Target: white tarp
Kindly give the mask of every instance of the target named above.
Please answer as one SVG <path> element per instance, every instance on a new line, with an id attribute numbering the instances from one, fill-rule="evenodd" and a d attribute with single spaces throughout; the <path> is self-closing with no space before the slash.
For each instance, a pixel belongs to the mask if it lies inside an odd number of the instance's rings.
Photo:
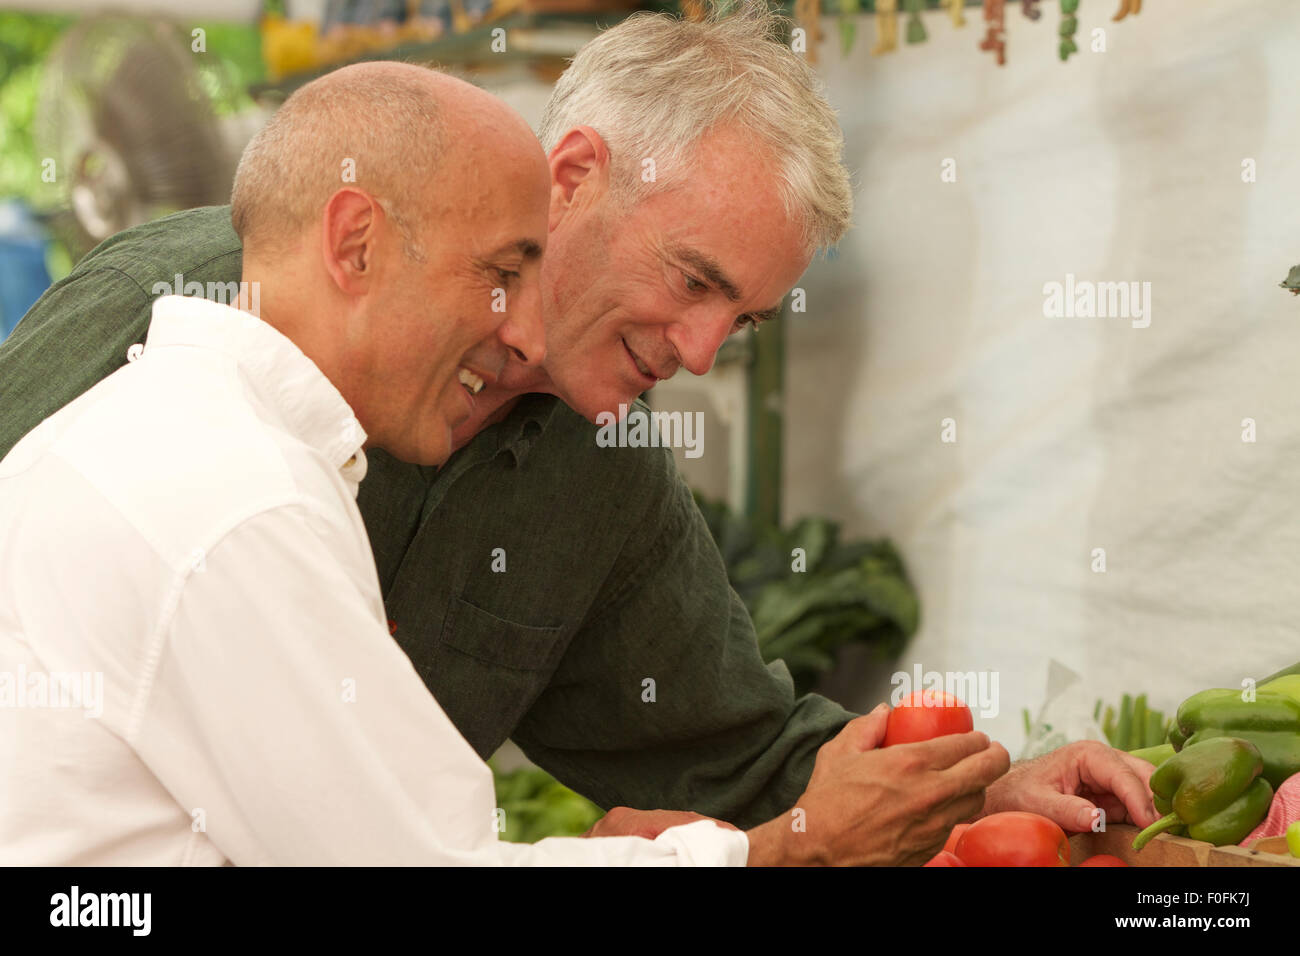
<path id="1" fill-rule="evenodd" d="M 1056 4 L 1035 24 L 1007 3 L 1008 66 L 975 49 L 984 27 L 977 7 L 958 30 L 940 13 L 926 14 L 929 43 L 871 58 L 874 22 L 862 17 L 849 59 L 827 42 L 820 66 L 846 130 L 848 160 L 859 182 L 855 229 L 830 260 L 816 263 L 805 278 L 809 312 L 791 317 L 785 514 L 825 513 L 843 520 L 850 534 L 889 534 L 903 551 L 922 594 L 923 628 L 897 667 L 1000 672 L 1001 713 L 976 724 L 1018 750 L 1021 706 L 1037 710 L 1044 698 L 1048 658 L 1057 658 L 1108 700 L 1125 690 L 1148 691 L 1154 706 L 1171 707 L 1191 692 L 1300 661 L 1300 513 L 1300 301 L 1277 287 L 1300 250 L 1300 7 L 1290 0 L 1145 4 L 1142 14 L 1112 24 L 1115 3 L 1082 3 L 1077 55 L 1064 65 L 1055 56 Z M 1149 326 L 1127 317 L 1044 317 L 1044 285 L 1073 281 L 1151 283 Z M 864 666 L 836 683 L 856 682 L 859 707 L 879 701 L 890 687 Z M 1089 52 L 1094 27 L 1105 30 L 1106 53 Z M 957 182 L 940 181 L 944 159 L 955 159 Z M 1243 419 L 1254 419 L 1256 441 L 1243 442 Z M 940 440 L 946 418 L 954 421 L 957 441 Z M 1092 570 L 1098 548 L 1105 550 L 1105 573 Z M 1253 161 L 1256 182 L 1242 181 L 1245 161 Z"/>

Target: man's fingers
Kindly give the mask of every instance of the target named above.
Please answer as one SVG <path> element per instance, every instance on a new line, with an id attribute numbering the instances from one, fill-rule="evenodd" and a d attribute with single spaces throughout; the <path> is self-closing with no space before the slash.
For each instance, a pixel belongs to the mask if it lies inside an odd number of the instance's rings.
<path id="1" fill-rule="evenodd" d="M 990 749 L 990 741 L 986 734 L 977 731 L 958 734 L 951 734 L 929 740 L 916 743 L 895 745 L 901 748 L 914 748 L 916 753 L 922 754 L 929 767 L 936 770 L 943 770 L 954 766 L 974 755 L 985 752 Z M 1004 755 L 1006 750 L 998 745 L 994 745 L 1001 749 Z"/>
<path id="2" fill-rule="evenodd" d="M 1101 818 L 1098 808 L 1086 798 L 1072 794 L 1063 794 L 1043 787 L 1025 795 L 1025 809 L 1035 812 L 1052 820 L 1068 832 L 1080 832 L 1092 830 L 1095 822 Z"/>
<path id="3" fill-rule="evenodd" d="M 1119 750 L 1114 750 L 1115 755 L 1138 776 L 1144 786 L 1149 786 L 1149 778 L 1156 768 L 1152 763 Z"/>
<path id="4" fill-rule="evenodd" d="M 1149 763 L 1099 743 L 1096 747 L 1089 746 L 1080 750 L 1078 768 L 1079 778 L 1094 792 L 1112 794 L 1125 806 L 1129 819 L 1139 826 L 1147 826 L 1159 819 L 1151 803 L 1148 781 L 1154 768 Z"/>
<path id="5" fill-rule="evenodd" d="M 1091 830 L 1100 816 L 1096 805 L 1086 797 L 1070 792 L 1062 792 L 1049 776 L 1022 776 L 1015 793 L 1015 801 L 1012 806 L 1001 808 L 1034 813 L 1051 819 L 1067 832 L 1079 832 Z M 1112 818 L 1107 810 L 1107 820 Z"/>
<path id="6" fill-rule="evenodd" d="M 1100 795 L 1088 795 L 1093 802 L 1104 811 L 1106 822 L 1129 822 L 1129 815 L 1125 805 L 1109 793 Z"/>
<path id="7" fill-rule="evenodd" d="M 1010 765 L 1010 756 L 1001 744 L 993 742 L 983 749 L 967 756 L 953 766 L 943 770 L 931 771 L 927 776 L 936 801 L 935 806 L 947 808 L 957 806 L 960 813 L 959 820 L 966 820 L 983 810 L 987 788 L 1005 774 Z"/>
<path id="8" fill-rule="evenodd" d="M 987 747 L 960 760 L 952 769 L 958 780 L 963 781 L 965 791 L 979 790 L 982 798 L 983 791 L 1006 773 L 1011 763 L 1009 754 L 1000 743 L 990 742 Z"/>

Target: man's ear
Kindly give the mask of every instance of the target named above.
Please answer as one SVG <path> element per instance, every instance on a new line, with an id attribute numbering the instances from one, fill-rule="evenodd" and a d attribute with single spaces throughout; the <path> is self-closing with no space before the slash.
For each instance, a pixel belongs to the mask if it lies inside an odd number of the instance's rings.
<path id="1" fill-rule="evenodd" d="M 354 188 L 343 188 L 334 193 L 326 204 L 322 216 L 322 253 L 325 269 L 341 292 L 349 296 L 365 293 L 373 276 L 375 250 L 382 213 L 376 200 L 362 191 Z"/>
<path id="2" fill-rule="evenodd" d="M 550 210 L 548 228 L 552 232 L 564 216 L 573 209 L 587 205 L 602 197 L 609 189 L 610 155 L 602 137 L 589 126 L 578 126 L 568 131 L 551 151 L 548 157 L 552 181 Z"/>

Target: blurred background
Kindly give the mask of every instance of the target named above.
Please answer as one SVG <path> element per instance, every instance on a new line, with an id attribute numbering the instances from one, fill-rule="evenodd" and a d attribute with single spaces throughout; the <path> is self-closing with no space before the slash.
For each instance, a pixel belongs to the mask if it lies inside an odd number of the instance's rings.
<path id="1" fill-rule="evenodd" d="M 1278 285 L 1300 258 L 1300 134 L 1294 97 L 1300 89 L 1300 10 L 1289 0 L 975 2 L 798 0 L 790 41 L 815 63 L 842 122 L 856 193 L 855 229 L 807 271 L 780 322 L 730 340 L 707 377 L 678 376 L 650 394 L 655 408 L 705 413 L 705 454 L 680 460 L 751 611 L 766 656 L 786 660 L 797 682 L 861 711 L 890 696 L 900 672 L 996 674 L 996 706 L 976 713 L 976 725 L 1019 755 L 1106 732 L 1105 710 L 1127 694 L 1165 712 L 1202 686 L 1232 686 L 1300 660 L 1296 614 L 1300 542 L 1290 491 L 1300 460 L 1294 365 L 1300 357 L 1300 303 Z M 399 58 L 449 67 L 504 98 L 534 124 L 566 59 L 601 29 L 642 8 L 698 15 L 696 6 L 615 0 L 473 0 L 310 2 L 51 0 L 0 4 L 0 337 L 44 290 L 105 236 L 176 209 L 226 202 L 238 152 L 289 92 L 325 71 L 362 58 Z M 595 810 L 510 751 L 495 759 L 512 840 L 586 829 Z M 1134 282 L 1146 292 L 1146 317 L 1047 315 L 1048 285 Z M 1002 5 L 1001 42 L 988 33 Z M 808 569 L 791 569 L 797 547 Z"/>

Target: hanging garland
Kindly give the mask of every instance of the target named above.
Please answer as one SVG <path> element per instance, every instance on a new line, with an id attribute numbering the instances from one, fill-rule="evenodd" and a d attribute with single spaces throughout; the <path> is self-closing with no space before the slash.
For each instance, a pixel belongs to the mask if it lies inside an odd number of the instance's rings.
<path id="1" fill-rule="evenodd" d="M 928 37 L 921 13 L 934 4 L 947 11 L 953 26 L 959 28 L 965 26 L 964 0 L 902 0 L 902 10 L 907 14 L 905 41 L 909 44 L 924 43 Z M 875 14 L 875 42 L 869 52 L 874 56 L 894 52 L 898 46 L 899 22 L 899 0 L 875 0 L 867 11 Z M 999 67 L 1006 64 L 1005 0 L 982 0 L 985 33 L 978 45 L 980 50 L 993 53 Z M 807 56 L 810 62 L 816 63 L 815 46 L 822 39 L 818 21 L 822 12 L 820 0 L 793 0 L 795 20 L 804 28 L 808 41 Z M 1057 33 L 1059 58 L 1064 61 L 1079 50 L 1074 38 L 1078 28 L 1077 12 L 1080 0 L 1059 0 L 1061 18 Z M 871 0 L 838 0 L 838 24 L 843 54 L 847 56 L 854 44 L 858 16 Z M 1116 22 L 1141 12 L 1142 0 L 1120 0 L 1120 7 L 1111 19 Z M 1032 22 L 1041 19 L 1040 0 L 1021 0 L 1021 13 Z"/>

